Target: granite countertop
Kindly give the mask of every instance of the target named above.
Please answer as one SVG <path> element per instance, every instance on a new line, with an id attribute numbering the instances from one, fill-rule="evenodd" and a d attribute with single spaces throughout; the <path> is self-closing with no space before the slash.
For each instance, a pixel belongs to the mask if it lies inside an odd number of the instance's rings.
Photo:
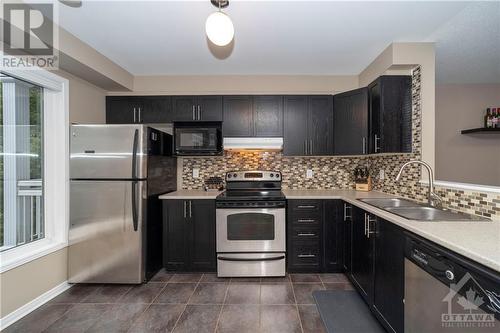
<path id="1" fill-rule="evenodd" d="M 455 222 L 428 222 L 408 220 L 357 200 L 361 198 L 389 198 L 394 196 L 377 191 L 363 192 L 352 190 L 283 190 L 287 199 L 341 199 L 382 218 L 453 251 L 494 270 L 500 273 L 500 221 L 484 222 Z M 159 196 L 160 199 L 215 199 L 220 192 L 208 192 L 201 190 L 180 190 Z"/>
<path id="2" fill-rule="evenodd" d="M 223 191 L 214 191 L 194 190 L 180 190 L 176 191 L 165 194 L 159 196 L 159 199 L 189 199 L 193 200 L 198 199 L 214 199 Z"/>
<path id="3" fill-rule="evenodd" d="M 391 222 L 405 229 L 423 237 L 453 251 L 494 270 L 500 273 L 500 221 L 482 222 L 470 221 L 460 222 L 455 221 L 439 222 L 429 222 L 410 220 L 403 218 L 370 205 L 358 200 L 360 198 L 379 198 L 396 197 L 384 193 L 375 191 L 367 192 L 360 192 L 353 190 L 282 190 L 288 199 L 341 199 Z"/>

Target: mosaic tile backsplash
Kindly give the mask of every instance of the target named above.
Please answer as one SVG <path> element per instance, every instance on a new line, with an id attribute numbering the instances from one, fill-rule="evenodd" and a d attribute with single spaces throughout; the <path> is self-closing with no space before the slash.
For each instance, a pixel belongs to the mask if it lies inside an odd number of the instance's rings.
<path id="1" fill-rule="evenodd" d="M 412 74 L 412 153 L 406 154 L 384 154 L 342 157 L 336 156 L 314 157 L 295 157 L 283 156 L 281 152 L 235 152 L 225 151 L 224 156 L 210 157 L 196 157 L 182 158 L 182 189 L 201 189 L 205 178 L 216 176 L 223 177 L 226 172 L 236 170 L 280 170 L 283 175 L 283 188 L 290 189 L 354 189 L 354 168 L 358 166 L 368 166 L 373 180 L 373 189 L 421 201 L 426 201 L 427 195 L 427 187 L 419 183 L 421 176 L 421 170 L 418 166 L 406 168 L 400 181 L 396 183 L 395 179 L 401 165 L 410 160 L 421 160 L 421 127 L 420 68 L 416 68 Z M 440 187 L 436 187 L 437 192 L 443 200 L 444 206 L 449 208 L 500 220 L 500 195 L 491 193 L 481 193 Z M 192 178 L 192 168 L 198 168 L 200 172 L 200 178 Z M 313 169 L 314 177 L 310 179 L 306 178 L 306 169 Z M 378 178 L 380 169 L 384 170 L 385 176 L 383 180 Z"/>

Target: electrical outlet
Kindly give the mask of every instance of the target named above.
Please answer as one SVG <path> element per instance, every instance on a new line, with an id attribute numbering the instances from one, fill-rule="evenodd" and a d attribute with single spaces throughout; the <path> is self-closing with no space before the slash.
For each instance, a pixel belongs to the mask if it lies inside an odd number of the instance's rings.
<path id="1" fill-rule="evenodd" d="M 192 177 L 195 178 L 199 178 L 200 176 L 200 172 L 199 168 L 193 168 L 192 171 Z"/>
<path id="2" fill-rule="evenodd" d="M 380 180 L 384 180 L 385 178 L 385 173 L 384 169 L 380 169 L 379 172 L 379 178 Z"/>
<path id="3" fill-rule="evenodd" d="M 313 178 L 313 170 L 309 169 L 307 169 L 306 174 L 306 178 Z"/>

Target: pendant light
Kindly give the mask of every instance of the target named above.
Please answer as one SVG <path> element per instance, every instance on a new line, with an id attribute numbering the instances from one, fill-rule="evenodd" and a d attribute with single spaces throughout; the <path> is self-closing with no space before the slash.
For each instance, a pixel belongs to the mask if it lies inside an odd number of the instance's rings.
<path id="1" fill-rule="evenodd" d="M 229 16 L 223 13 L 221 9 L 226 7 L 229 5 L 229 1 L 225 0 L 211 0 L 211 3 L 219 10 L 213 13 L 207 18 L 205 26 L 207 36 L 211 42 L 218 46 L 224 46 L 229 44 L 233 40 L 234 34 L 234 27 L 232 22 Z"/>

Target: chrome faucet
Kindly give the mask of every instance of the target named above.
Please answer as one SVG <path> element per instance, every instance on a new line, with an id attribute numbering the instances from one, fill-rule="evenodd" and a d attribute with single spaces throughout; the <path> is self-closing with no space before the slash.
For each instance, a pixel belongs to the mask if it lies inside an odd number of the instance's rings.
<path id="1" fill-rule="evenodd" d="M 438 208 L 442 208 L 442 200 L 434 191 L 434 180 L 433 171 L 431 167 L 428 163 L 418 160 L 413 160 L 407 162 L 402 165 L 398 174 L 395 180 L 399 181 L 403 171 L 408 165 L 413 164 L 419 164 L 423 166 L 427 169 L 428 173 L 429 182 L 428 195 L 428 204 L 432 207 Z"/>

